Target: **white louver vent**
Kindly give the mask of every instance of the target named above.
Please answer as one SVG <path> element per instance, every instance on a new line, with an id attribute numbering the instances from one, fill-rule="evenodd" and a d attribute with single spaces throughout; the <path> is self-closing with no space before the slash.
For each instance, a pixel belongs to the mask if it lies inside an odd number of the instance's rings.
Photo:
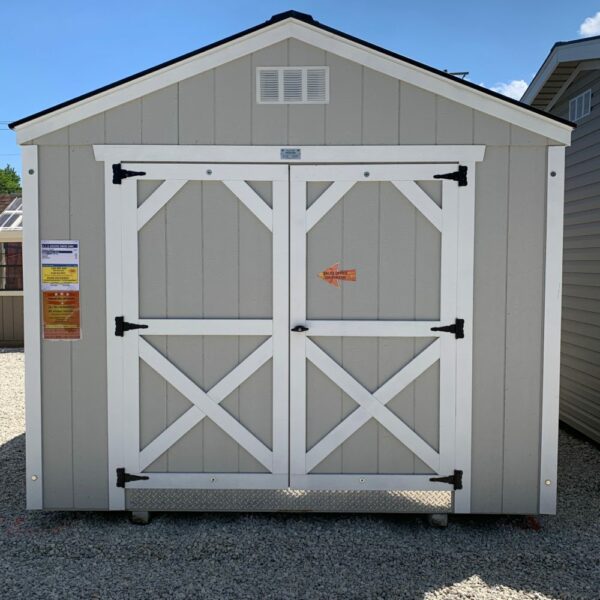
<path id="1" fill-rule="evenodd" d="M 279 72 L 275 69 L 265 69 L 259 71 L 258 85 L 260 92 L 260 102 L 279 102 Z"/>
<path id="2" fill-rule="evenodd" d="M 285 69 L 283 72 L 283 102 L 303 102 L 303 73 L 301 69 Z"/>
<path id="3" fill-rule="evenodd" d="M 261 104 L 321 104 L 329 102 L 329 74 L 328 67 L 262 67 L 257 69 L 256 83 L 257 91 L 257 102 Z"/>
<path id="4" fill-rule="evenodd" d="M 309 68 L 307 71 L 307 83 L 306 87 L 307 93 L 307 102 L 316 102 L 325 101 L 326 97 L 328 100 L 328 75 L 327 70 L 322 68 L 316 69 Z"/>

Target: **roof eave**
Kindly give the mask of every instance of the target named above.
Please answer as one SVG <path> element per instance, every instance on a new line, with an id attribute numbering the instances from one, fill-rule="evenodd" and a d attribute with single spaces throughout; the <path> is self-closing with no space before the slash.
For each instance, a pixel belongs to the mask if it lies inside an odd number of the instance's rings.
<path id="1" fill-rule="evenodd" d="M 536 98 L 556 69 L 562 63 L 569 62 L 591 60 L 600 58 L 600 36 L 595 36 L 591 38 L 587 38 L 565 42 L 559 42 L 555 43 L 550 52 L 544 61 L 521 99 L 523 103 L 532 104 Z"/>

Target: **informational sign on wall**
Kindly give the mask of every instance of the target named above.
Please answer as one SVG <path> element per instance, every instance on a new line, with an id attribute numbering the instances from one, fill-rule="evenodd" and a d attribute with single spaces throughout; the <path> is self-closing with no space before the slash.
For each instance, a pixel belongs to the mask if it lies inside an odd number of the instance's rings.
<path id="1" fill-rule="evenodd" d="M 81 340 L 80 303 L 79 270 L 79 240 L 41 240 L 41 283 L 43 306 L 43 339 L 50 340 Z"/>

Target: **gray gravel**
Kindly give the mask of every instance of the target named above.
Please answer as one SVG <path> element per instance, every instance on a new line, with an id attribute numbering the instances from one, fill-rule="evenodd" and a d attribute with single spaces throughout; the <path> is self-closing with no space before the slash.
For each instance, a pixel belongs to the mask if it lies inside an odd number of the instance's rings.
<path id="1" fill-rule="evenodd" d="M 22 389 L 22 352 L 0 352 L 0 597 L 5 598 L 291 598 L 428 598 L 493 599 L 600 598 L 600 449 L 563 431 L 560 439 L 559 515 L 541 519 L 542 530 L 529 529 L 523 519 L 504 517 L 455 517 L 447 530 L 430 529 L 420 517 L 407 516 L 239 515 L 165 514 L 155 516 L 149 527 L 131 525 L 124 514 L 92 513 L 27 513 L 24 509 L 24 427 Z"/>

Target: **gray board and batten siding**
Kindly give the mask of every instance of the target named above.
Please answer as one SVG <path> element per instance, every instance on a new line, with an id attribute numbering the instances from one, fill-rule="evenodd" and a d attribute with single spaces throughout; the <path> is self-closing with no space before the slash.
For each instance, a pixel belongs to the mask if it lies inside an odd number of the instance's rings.
<path id="1" fill-rule="evenodd" d="M 563 288 L 563 305 L 561 363 L 560 419 L 600 443 L 600 162 L 600 70 L 592 69 L 579 74 L 551 111 L 556 115 L 569 117 L 569 99 L 592 89 L 591 113 L 579 120 L 572 136 L 572 145 L 566 150 L 565 165 L 565 194 Z"/>
<path id="2" fill-rule="evenodd" d="M 92 144 L 351 145 L 486 144 L 485 160 L 477 165 L 476 186 L 472 476 L 472 513 L 534 513 L 538 512 L 542 383 L 543 317 L 547 139 L 530 132 L 291 38 L 32 141 L 39 146 L 40 239 L 80 239 L 81 247 L 82 340 L 72 343 L 41 342 L 44 507 L 48 509 L 104 509 L 108 508 L 107 441 L 104 222 L 104 165 L 94 159 Z M 258 105 L 255 100 L 255 67 L 328 65 L 330 69 L 330 103 L 325 105 Z M 389 365 L 371 360 L 373 377 L 382 376 Z M 237 232 L 237 246 L 243 247 L 244 225 Z"/>
<path id="3" fill-rule="evenodd" d="M 23 295 L 7 296 L 0 295 L 0 347 L 22 347 L 24 338 L 23 309 Z"/>

